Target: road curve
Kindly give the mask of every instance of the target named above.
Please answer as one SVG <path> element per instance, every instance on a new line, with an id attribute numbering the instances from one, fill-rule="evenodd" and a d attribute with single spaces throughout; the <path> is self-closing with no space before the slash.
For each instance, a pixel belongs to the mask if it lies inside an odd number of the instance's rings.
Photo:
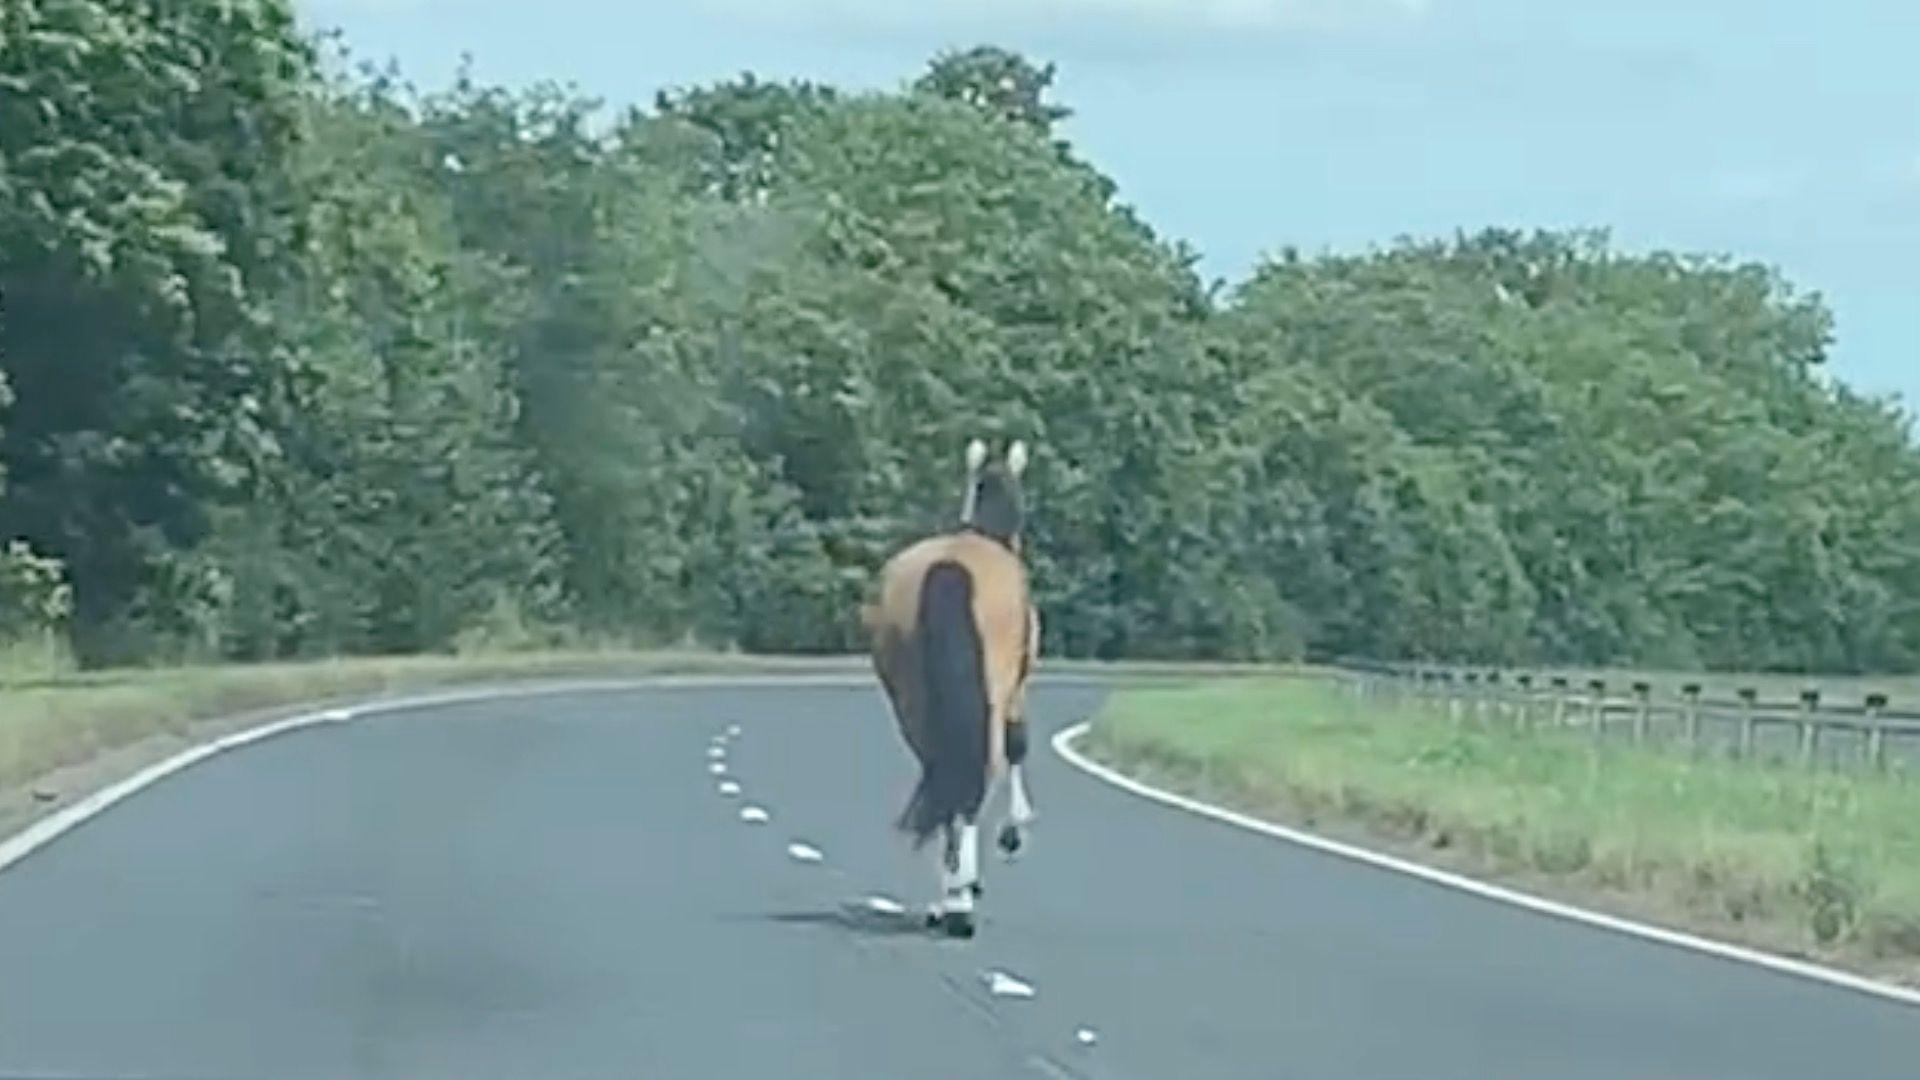
<path id="1" fill-rule="evenodd" d="M 1503 906 L 1155 806 L 1066 768 L 1037 738 L 1032 789 L 1040 816 L 1028 855 L 1011 867 L 989 860 L 981 937 L 969 943 L 941 941 L 847 909 L 874 892 L 918 904 L 933 886 L 929 858 L 910 855 L 887 829 L 910 783 L 907 760 L 874 689 L 766 686 L 581 693 L 443 706 L 297 732 L 210 760 L 147 790 L 0 874 L 0 1077 L 696 1077 L 1471 1078 L 1911 1078 L 1920 1055 L 1920 1010 Z M 1033 707 L 1043 733 L 1086 715 L 1099 701 L 1092 688 L 1042 684 Z M 728 777 L 771 819 L 748 825 L 715 784 Z M 1031 998 L 993 996 L 981 975 L 1000 970 L 1036 988 Z M 732 723 L 722 778 L 711 773 L 710 740 Z M 817 864 L 787 854 L 796 839 L 822 852 Z"/>

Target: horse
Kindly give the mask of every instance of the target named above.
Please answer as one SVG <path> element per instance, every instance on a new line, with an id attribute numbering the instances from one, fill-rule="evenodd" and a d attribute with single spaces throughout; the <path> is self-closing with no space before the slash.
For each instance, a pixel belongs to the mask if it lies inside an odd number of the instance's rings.
<path id="1" fill-rule="evenodd" d="M 973 937 L 975 904 L 981 892 L 977 824 L 981 808 L 1004 777 L 1010 786 L 1008 815 L 996 841 L 1007 858 L 1018 852 L 1034 814 L 1023 774 L 1028 745 L 1024 694 L 1038 658 L 1039 622 L 1022 556 L 1024 508 L 1020 479 L 1028 461 L 1025 442 L 1014 441 L 1002 462 L 988 465 L 986 444 L 975 438 L 966 451 L 966 482 L 959 528 L 915 542 L 889 559 L 878 574 L 878 600 L 865 608 L 864 621 L 871 636 L 872 661 L 903 738 L 921 766 L 919 780 L 895 825 L 920 849 L 936 832 L 944 835 L 939 899 L 928 909 L 927 922 L 954 937 Z"/>

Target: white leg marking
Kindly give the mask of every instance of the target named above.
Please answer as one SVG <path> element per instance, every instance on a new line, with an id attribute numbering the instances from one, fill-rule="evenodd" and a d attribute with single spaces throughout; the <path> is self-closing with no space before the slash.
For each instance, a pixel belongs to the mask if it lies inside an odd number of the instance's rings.
<path id="1" fill-rule="evenodd" d="M 967 822 L 960 827 L 959 854 L 959 868 L 955 876 L 959 889 L 959 896 L 964 906 L 955 910 L 972 911 L 974 903 L 974 888 L 980 881 L 978 842 L 978 825 L 973 822 Z M 954 904 L 953 898 L 949 896 L 948 905 Z"/>
<path id="2" fill-rule="evenodd" d="M 959 868 L 956 876 L 962 884 L 970 885 L 979 880 L 978 841 L 978 825 L 973 822 L 966 822 L 960 828 L 959 853 Z"/>
<path id="3" fill-rule="evenodd" d="M 972 886 L 979 881 L 978 844 L 978 826 L 972 822 L 953 827 L 957 833 L 957 867 L 949 871 L 942 862 L 942 894 L 938 907 L 941 912 L 956 913 L 968 913 L 974 910 L 975 899 Z"/>
<path id="4" fill-rule="evenodd" d="M 1012 824 L 1018 827 L 1024 827 L 1032 822 L 1034 815 L 1024 778 L 1024 766 L 1015 764 L 1010 770 L 1010 780 L 1011 788 L 1009 817 Z"/>

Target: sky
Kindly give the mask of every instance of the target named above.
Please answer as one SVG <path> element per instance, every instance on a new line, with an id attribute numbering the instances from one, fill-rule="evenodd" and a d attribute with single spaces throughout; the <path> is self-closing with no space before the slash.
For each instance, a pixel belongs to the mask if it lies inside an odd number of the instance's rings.
<path id="1" fill-rule="evenodd" d="M 1162 234 L 1196 246 L 1206 275 L 1237 282 L 1270 250 L 1357 251 L 1404 236 L 1439 236 L 1486 227 L 1607 227 L 1618 245 L 1731 255 L 1776 265 L 1799 289 L 1821 293 L 1838 317 L 1832 372 L 1858 389 L 1920 403 L 1920 61 L 1920 5 L 1908 0 L 1206 0 L 655 0 L 295 0 L 311 27 L 339 28 L 358 57 L 394 61 L 421 86 L 444 85 L 467 52 L 480 79 L 514 85 L 554 79 L 616 104 L 651 102 L 655 90 L 733 77 L 806 78 L 854 89 L 898 89 L 940 50 L 991 42 L 1058 65 L 1054 98 L 1075 111 L 1063 130 Z"/>

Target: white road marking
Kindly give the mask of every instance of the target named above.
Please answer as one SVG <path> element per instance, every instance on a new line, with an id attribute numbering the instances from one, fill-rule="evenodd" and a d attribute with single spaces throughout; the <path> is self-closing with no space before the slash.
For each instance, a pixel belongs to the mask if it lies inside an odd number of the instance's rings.
<path id="1" fill-rule="evenodd" d="M 723 761 L 716 761 L 709 763 L 708 770 L 711 775 L 718 776 L 724 776 L 727 772 L 727 764 Z"/>
<path id="2" fill-rule="evenodd" d="M 1057 732 L 1050 741 L 1055 752 L 1073 767 L 1132 794 L 1257 833 L 1506 904 L 1638 938 L 1751 965 L 1898 1002 L 1920 1006 L 1920 991 L 1877 981 L 1835 969 L 1577 907 L 1283 826 L 1149 785 L 1088 758 L 1073 745 L 1091 728 L 1091 721 L 1083 721 Z"/>
<path id="3" fill-rule="evenodd" d="M 982 978 L 986 982 L 989 993 L 996 997 L 1003 997 L 1021 999 L 1031 999 L 1037 994 L 1034 986 L 1000 970 L 991 970 L 982 974 Z"/>
<path id="4" fill-rule="evenodd" d="M 1096 1044 L 1098 1040 L 1098 1035 L 1094 1030 L 1088 1027 L 1080 1027 L 1075 1033 L 1076 1042 L 1082 1046 L 1090 1047 Z"/>
<path id="5" fill-rule="evenodd" d="M 905 915 L 906 909 L 903 905 L 889 897 L 877 894 L 865 897 L 865 905 L 868 910 L 873 913 L 891 916 Z"/>
<path id="6" fill-rule="evenodd" d="M 723 746 L 716 745 L 708 747 L 707 758 L 714 760 L 723 760 L 726 756 L 726 750 Z"/>
<path id="7" fill-rule="evenodd" d="M 750 804 L 741 808 L 739 815 L 740 821 L 751 824 L 763 824 L 770 820 L 770 812 L 759 806 Z"/>
<path id="8" fill-rule="evenodd" d="M 739 724 L 732 724 L 727 727 L 725 735 L 729 738 L 736 738 L 740 736 L 742 730 Z"/>
<path id="9" fill-rule="evenodd" d="M 720 781 L 717 785 L 717 790 L 720 795 L 731 798 L 736 797 L 741 793 L 741 785 L 735 781 L 728 779 Z"/>
<path id="10" fill-rule="evenodd" d="M 787 852 L 790 858 L 797 862 L 812 864 L 822 863 L 824 857 L 823 853 L 817 848 L 803 842 L 793 841 L 787 847 Z"/>

